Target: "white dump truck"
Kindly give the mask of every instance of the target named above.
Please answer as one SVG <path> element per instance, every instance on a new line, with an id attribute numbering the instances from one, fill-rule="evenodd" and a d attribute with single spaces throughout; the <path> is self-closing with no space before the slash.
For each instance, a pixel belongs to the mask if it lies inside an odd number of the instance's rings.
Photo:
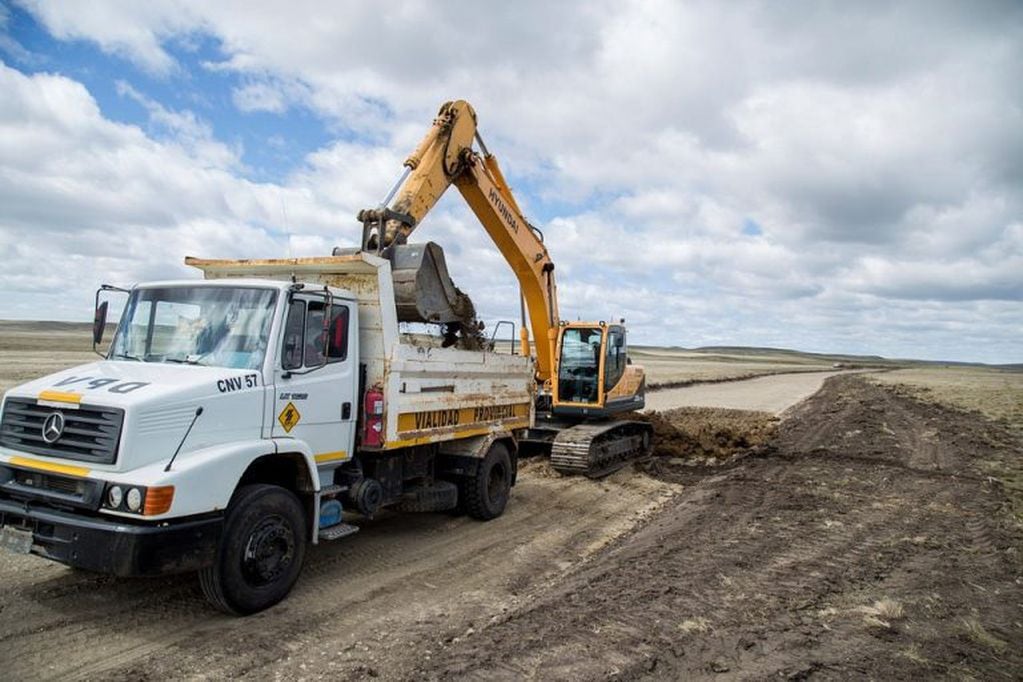
<path id="1" fill-rule="evenodd" d="M 36 554 L 83 569 L 125 576 L 197 571 L 205 594 L 216 607 L 238 614 L 257 612 L 283 599 L 297 580 L 307 546 L 355 533 L 358 521 L 388 506 L 407 511 L 439 511 L 461 506 L 469 516 L 486 521 L 502 514 L 517 473 L 517 436 L 532 425 L 534 413 L 534 367 L 529 357 L 431 344 L 400 331 L 390 261 L 364 252 L 327 257 L 252 261 L 186 260 L 206 274 L 204 279 L 140 284 L 132 287 L 105 358 L 21 385 L 4 395 L 0 436 L 0 542 L 9 551 Z M 94 341 L 102 341 L 111 286 L 98 293 Z"/>

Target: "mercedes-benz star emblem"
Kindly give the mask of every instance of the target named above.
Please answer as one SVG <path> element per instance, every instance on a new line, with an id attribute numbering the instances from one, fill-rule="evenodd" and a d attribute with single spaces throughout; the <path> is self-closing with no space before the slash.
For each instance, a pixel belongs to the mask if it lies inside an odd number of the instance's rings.
<path id="1" fill-rule="evenodd" d="M 45 420 L 42 426 L 42 435 L 43 439 L 46 443 L 51 444 L 58 440 L 63 433 L 65 425 L 65 420 L 63 414 L 59 412 L 52 412 Z"/>

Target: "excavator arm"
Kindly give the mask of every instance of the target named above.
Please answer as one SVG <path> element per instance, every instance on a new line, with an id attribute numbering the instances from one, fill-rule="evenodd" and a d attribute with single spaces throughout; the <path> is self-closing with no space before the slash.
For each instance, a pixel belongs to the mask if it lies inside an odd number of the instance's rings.
<path id="1" fill-rule="evenodd" d="M 546 383 L 552 379 L 555 362 L 555 350 L 559 321 L 554 267 L 540 234 L 523 216 L 501 172 L 496 158 L 489 153 L 478 133 L 475 112 L 467 102 L 460 100 L 443 104 L 426 136 L 404 163 L 406 171 L 380 208 L 361 211 L 358 218 L 363 222 L 363 250 L 382 252 L 395 245 L 402 245 L 451 184 L 456 186 L 514 272 L 519 283 L 536 347 L 538 381 Z M 523 354 L 529 353 L 527 332 L 522 328 Z M 482 154 L 473 149 L 473 140 L 478 142 Z"/>
<path id="2" fill-rule="evenodd" d="M 413 304 L 405 317 L 457 324 L 463 295 L 449 283 L 441 249 L 436 244 L 410 245 L 406 240 L 451 184 L 455 185 L 517 277 L 536 347 L 537 381 L 543 386 L 537 401 L 537 422 L 520 441 L 550 452 L 552 467 L 563 473 L 600 477 L 624 465 L 629 459 L 650 454 L 651 424 L 634 420 L 609 419 L 612 415 L 643 408 L 645 380 L 642 368 L 628 362 L 624 325 L 604 322 L 560 322 L 553 265 L 539 231 L 526 221 L 506 182 L 496 160 L 478 135 L 475 111 L 462 100 L 444 103 L 425 138 L 406 160 L 404 174 L 379 208 L 359 212 L 363 227 L 363 248 L 391 258 L 397 298 L 400 289 Z M 524 319 L 522 333 L 522 354 L 531 353 Z"/>

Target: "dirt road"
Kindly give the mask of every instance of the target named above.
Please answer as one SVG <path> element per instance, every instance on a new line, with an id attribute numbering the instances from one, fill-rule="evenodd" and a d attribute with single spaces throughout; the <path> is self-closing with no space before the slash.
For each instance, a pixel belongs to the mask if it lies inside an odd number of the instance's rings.
<path id="1" fill-rule="evenodd" d="M 680 407 L 715 407 L 768 412 L 779 414 L 818 391 L 826 379 L 842 372 L 827 371 L 772 375 L 743 380 L 701 384 L 647 392 L 645 408 L 660 411 Z"/>
<path id="2" fill-rule="evenodd" d="M 162 579 L 121 580 L 71 570 L 35 557 L 0 554 L 0 667 L 6 679 L 138 679 L 203 675 L 217 678 L 247 674 L 296 677 L 339 671 L 351 676 L 392 667 L 390 661 L 413 652 L 418 660 L 428 661 L 438 633 L 453 638 L 521 606 L 523 595 L 557 581 L 666 502 L 680 486 L 623 471 L 601 482 L 561 478 L 542 463 L 526 464 L 505 516 L 486 524 L 442 514 L 416 515 L 382 514 L 349 539 L 311 549 L 297 589 L 279 607 L 246 619 L 230 618 L 209 610 L 192 575 Z"/>
<path id="3" fill-rule="evenodd" d="M 470 678 L 479 679 L 708 678 L 829 677 L 1018 679 L 1023 673 L 1023 532 L 1006 511 L 1007 497 L 988 466 L 1019 466 L 1023 452 L 1011 435 L 972 416 L 914 401 L 852 377 L 839 377 L 790 414 L 771 443 L 719 467 L 690 466 L 674 458 L 657 459 L 643 471 L 623 471 L 603 481 L 558 478 L 539 462 L 527 465 L 505 516 L 487 525 L 444 515 L 382 515 L 351 540 L 313 550 L 296 591 L 280 606 L 244 620 L 220 616 L 206 607 L 192 578 L 125 581 L 75 572 L 33 557 L 0 558 L 0 667 L 8 679 L 222 677 L 245 675 L 259 679 Z"/>

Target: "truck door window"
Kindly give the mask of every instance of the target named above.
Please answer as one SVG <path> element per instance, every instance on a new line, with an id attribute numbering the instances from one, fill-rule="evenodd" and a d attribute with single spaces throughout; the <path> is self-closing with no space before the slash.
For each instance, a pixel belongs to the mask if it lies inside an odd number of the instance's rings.
<path id="1" fill-rule="evenodd" d="M 285 370 L 297 369 L 301 367 L 303 358 L 306 305 L 305 301 L 295 300 L 291 304 L 285 326 L 284 341 L 282 356 L 283 360 L 282 365 Z"/>
<path id="2" fill-rule="evenodd" d="M 324 326 L 324 303 L 320 301 L 295 300 L 291 305 L 286 322 L 282 355 L 282 367 L 286 370 L 293 370 L 301 368 L 315 368 L 323 365 L 324 352 L 327 352 L 327 363 L 343 361 L 347 358 L 348 348 L 348 329 L 350 308 L 342 304 L 335 304 L 331 306 L 330 322 Z"/>
<path id="3" fill-rule="evenodd" d="M 306 367 L 316 367 L 323 364 L 324 354 L 326 347 L 326 334 L 324 326 L 324 304 L 317 301 L 310 301 L 307 308 L 305 327 L 305 350 L 304 363 Z"/>
<path id="4" fill-rule="evenodd" d="M 328 328 L 329 337 L 328 350 L 328 362 L 341 361 L 347 359 L 348 345 L 349 307 L 345 305 L 333 305 L 331 311 L 331 319 Z"/>
<path id="5" fill-rule="evenodd" d="M 349 312 L 349 307 L 341 303 L 333 304 L 330 308 L 330 320 L 325 327 L 323 318 L 325 305 L 320 301 L 309 301 L 305 327 L 305 356 L 304 363 L 306 367 L 316 367 L 323 364 L 323 353 L 327 352 L 327 363 L 342 361 L 347 357 L 347 339 Z"/>

